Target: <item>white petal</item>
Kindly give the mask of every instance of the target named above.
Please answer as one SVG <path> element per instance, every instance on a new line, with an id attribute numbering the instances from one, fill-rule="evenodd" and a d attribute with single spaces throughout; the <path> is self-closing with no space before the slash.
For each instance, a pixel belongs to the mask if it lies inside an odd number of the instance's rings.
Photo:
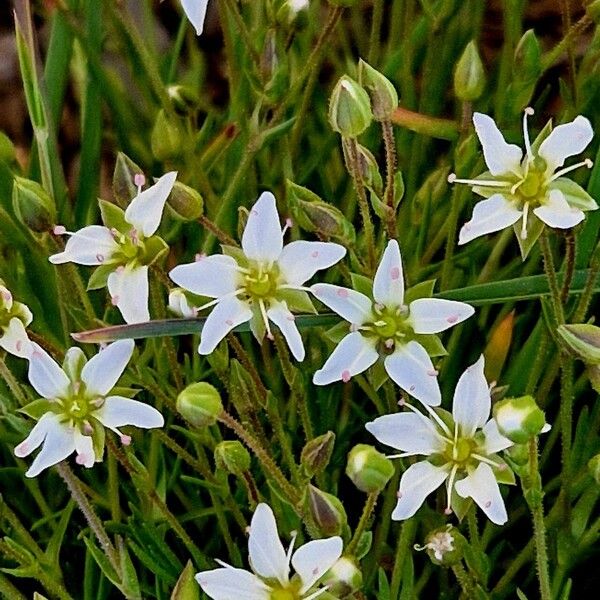
<path id="1" fill-rule="evenodd" d="M 120 267 L 108 276 L 107 285 L 113 302 L 119 309 L 125 321 L 129 324 L 150 321 L 148 305 L 149 286 L 148 281 L 148 266 L 141 266 L 136 268 L 124 267 Z"/>
<path id="2" fill-rule="evenodd" d="M 490 197 L 477 203 L 473 210 L 471 220 L 464 224 L 460 231 L 458 244 L 462 245 L 478 237 L 501 230 L 512 225 L 519 220 L 523 212 L 519 210 L 501 194 L 495 194 Z"/>
<path id="3" fill-rule="evenodd" d="M 74 434 L 74 442 L 75 452 L 77 453 L 76 462 L 81 465 L 85 466 L 87 468 L 91 468 L 95 462 L 95 456 L 92 437 L 84 435 L 79 431 L 75 429 Z"/>
<path id="4" fill-rule="evenodd" d="M 504 524 L 507 520 L 506 508 L 493 472 L 490 466 L 484 463 L 480 463 L 476 469 L 465 478 L 455 483 L 456 492 L 463 498 L 471 497 L 474 501 L 484 512 L 493 523 L 500 525 Z"/>
<path id="5" fill-rule="evenodd" d="M 409 320 L 415 332 L 419 334 L 430 334 L 444 331 L 457 324 L 462 322 L 474 314 L 474 308 L 466 303 L 442 299 L 422 298 L 413 301 L 409 307 L 410 313 Z"/>
<path id="6" fill-rule="evenodd" d="M 463 436 L 468 437 L 472 436 L 478 428 L 482 428 L 490 416 L 491 404 L 490 391 L 484 373 L 484 359 L 483 354 L 477 362 L 466 369 L 459 379 L 454 393 L 452 414 L 455 422 L 459 425 Z"/>
<path id="7" fill-rule="evenodd" d="M 248 219 L 242 237 L 242 248 L 245 254 L 249 259 L 267 263 L 275 262 L 281 254 L 283 246 L 283 237 L 274 195 L 269 192 L 263 192 L 249 212 Z"/>
<path id="8" fill-rule="evenodd" d="M 336 536 L 325 539 L 314 540 L 307 543 L 300 547 L 293 555 L 291 562 L 295 572 L 299 575 L 302 585 L 300 590 L 300 594 L 307 592 L 337 561 L 340 557 L 343 550 L 343 543 L 341 538 Z"/>
<path id="9" fill-rule="evenodd" d="M 28 377 L 31 384 L 40 395 L 48 399 L 53 399 L 65 396 L 67 392 L 70 383 L 68 377 L 56 362 L 36 343 L 32 343 L 33 351 L 29 359 L 29 364 Z"/>
<path id="10" fill-rule="evenodd" d="M 61 264 L 69 262 L 73 262 L 81 265 L 94 266 L 101 265 L 118 249 L 118 245 L 115 241 L 109 229 L 103 226 L 91 225 L 73 233 L 69 238 L 63 252 L 50 256 L 49 261 L 54 264 Z"/>
<path id="11" fill-rule="evenodd" d="M 169 293 L 168 306 L 169 310 L 179 317 L 186 318 L 195 318 L 198 314 L 198 309 L 190 302 L 181 288 L 176 288 Z"/>
<path id="12" fill-rule="evenodd" d="M 573 227 L 582 221 L 585 217 L 584 212 L 577 208 L 569 206 L 562 192 L 557 189 L 551 189 L 545 203 L 533 210 L 534 214 L 548 226 L 556 228 L 565 229 Z"/>
<path id="13" fill-rule="evenodd" d="M 268 318 L 277 325 L 285 338 L 293 355 L 298 361 L 302 361 L 306 355 L 301 336 L 295 323 L 295 317 L 288 309 L 284 302 L 272 301 L 267 313 Z"/>
<path id="14" fill-rule="evenodd" d="M 441 394 L 437 378 L 437 373 L 427 352 L 420 344 L 411 340 L 408 344 L 397 347 L 393 354 L 387 357 L 384 362 L 386 371 L 395 383 L 414 397 L 427 405 L 436 406 L 441 403 Z"/>
<path id="15" fill-rule="evenodd" d="M 366 424 L 366 429 L 382 443 L 408 454 L 414 455 L 419 454 L 428 455 L 443 451 L 445 447 L 444 442 L 429 419 L 412 412 L 405 412 L 385 415 L 377 418 L 373 421 Z"/>
<path id="16" fill-rule="evenodd" d="M 231 567 L 226 567 L 197 573 L 195 578 L 203 591 L 213 600 L 269 600 L 270 596 L 270 589 L 255 575 L 247 571 Z"/>
<path id="17" fill-rule="evenodd" d="M 8 326 L 2 331 L 0 328 L 0 346 L 9 353 L 22 358 L 29 358 L 33 348 L 29 339 L 22 321 L 16 317 L 10 319 Z"/>
<path id="18" fill-rule="evenodd" d="M 444 467 L 437 467 L 426 461 L 422 461 L 412 465 L 403 473 L 400 483 L 398 495 L 398 501 L 391 517 L 394 520 L 403 520 L 413 516 L 423 503 L 426 497 L 443 483 L 448 476 L 448 470 Z"/>
<path id="19" fill-rule="evenodd" d="M 160 412 L 153 407 L 142 402 L 119 396 L 108 396 L 101 408 L 94 412 L 93 416 L 99 420 L 102 424 L 110 429 L 113 429 L 127 425 L 132 425 L 139 428 L 148 429 L 160 427 L 164 426 L 164 420 Z"/>
<path id="20" fill-rule="evenodd" d="M 132 355 L 135 345 L 133 339 L 124 339 L 112 343 L 89 360 L 83 367 L 81 374 L 81 378 L 90 393 L 105 396 L 115 385 L 125 369 Z"/>
<path id="21" fill-rule="evenodd" d="M 201 340 L 198 352 L 204 355 L 209 354 L 213 351 L 221 340 L 234 328 L 240 324 L 250 320 L 252 316 L 252 312 L 247 303 L 240 301 L 238 298 L 231 296 L 220 301 L 214 308 L 205 323 L 201 333 Z"/>
<path id="22" fill-rule="evenodd" d="M 251 523 L 248 543 L 250 564 L 252 568 L 260 577 L 277 579 L 283 586 L 289 581 L 289 565 L 287 556 L 278 534 L 275 518 L 271 509 L 266 503 L 259 503 L 255 511 Z"/>
<path id="23" fill-rule="evenodd" d="M 186 16 L 194 27 L 197 35 L 201 35 L 204 30 L 204 20 L 206 17 L 206 10 L 208 7 L 208 0 L 181 0 L 181 5 Z"/>
<path id="24" fill-rule="evenodd" d="M 389 306 L 398 306 L 402 305 L 404 297 L 404 281 L 402 261 L 399 246 L 397 240 L 390 240 L 388 243 L 376 272 L 373 284 L 373 295 L 376 302 Z"/>
<path id="25" fill-rule="evenodd" d="M 17 457 L 22 458 L 27 456 L 41 445 L 45 438 L 49 429 L 58 425 L 58 419 L 57 415 L 49 411 L 48 413 L 44 414 L 34 426 L 27 438 L 14 448 L 14 453 Z"/>
<path id="26" fill-rule="evenodd" d="M 176 284 L 193 293 L 203 296 L 214 298 L 218 298 L 234 291 L 239 287 L 240 274 L 237 263 L 232 257 L 224 255 L 214 255 L 206 257 L 202 257 L 196 262 L 180 265 L 170 271 L 169 276 Z"/>
<path id="27" fill-rule="evenodd" d="M 54 421 L 48 429 L 43 444 L 42 448 L 35 458 L 30 468 L 25 474 L 29 478 L 37 476 L 40 472 L 47 468 L 60 462 L 69 456 L 75 449 L 75 434 L 74 430 L 66 425 L 59 422 L 58 417 L 55 417 Z"/>
<path id="28" fill-rule="evenodd" d="M 161 220 L 165 204 L 171 192 L 177 176 L 177 172 L 169 172 L 158 179 L 155 184 L 138 194 L 130 203 L 125 212 L 125 220 L 146 237 L 153 235 L 158 228 Z"/>
<path id="29" fill-rule="evenodd" d="M 335 264 L 345 256 L 346 250 L 343 246 L 334 243 L 299 241 L 294 241 L 284 247 L 277 262 L 285 281 L 290 284 L 300 285 L 312 278 L 317 271 L 328 268 Z"/>
<path id="30" fill-rule="evenodd" d="M 317 385 L 325 385 L 339 380 L 348 381 L 351 377 L 364 371 L 376 362 L 378 358 L 378 353 L 373 343 L 368 340 L 358 332 L 352 332 L 343 338 L 327 360 L 322 368 L 315 372 L 313 379 L 313 383 Z"/>
<path id="31" fill-rule="evenodd" d="M 482 147 L 486 164 L 491 174 L 495 176 L 510 173 L 520 174 L 521 170 L 520 164 L 522 156 L 522 150 L 517 146 L 513 144 L 508 144 L 492 118 L 482 113 L 474 112 L 473 119 L 474 126 Z"/>
<path id="32" fill-rule="evenodd" d="M 492 419 L 487 422 L 483 428 L 484 440 L 484 453 L 487 455 L 494 454 L 514 445 L 512 441 L 503 436 L 499 431 L 495 420 Z"/>
<path id="33" fill-rule="evenodd" d="M 547 162 L 547 173 L 551 173 L 564 164 L 566 158 L 580 153 L 586 148 L 593 138 L 594 133 L 590 121 L 586 118 L 580 115 L 575 118 L 572 122 L 560 125 L 554 128 L 547 138 L 541 143 L 538 154 Z"/>
<path id="34" fill-rule="evenodd" d="M 311 290 L 317 299 L 348 321 L 354 324 L 360 325 L 370 318 L 372 303 L 368 297 L 354 290 L 334 285 L 321 283 L 311 286 Z"/>

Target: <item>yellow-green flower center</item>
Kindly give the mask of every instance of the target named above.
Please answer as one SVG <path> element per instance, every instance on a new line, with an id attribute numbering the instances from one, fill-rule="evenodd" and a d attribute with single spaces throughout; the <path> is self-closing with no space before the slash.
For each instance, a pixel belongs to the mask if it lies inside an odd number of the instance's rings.
<path id="1" fill-rule="evenodd" d="M 129 264 L 133 263 L 143 264 L 143 260 L 146 250 L 143 240 L 134 229 L 128 235 L 121 234 L 114 240 L 118 243 L 118 248 L 110 258 L 111 262 L 115 262 L 121 264 Z"/>
<path id="2" fill-rule="evenodd" d="M 270 600 L 299 600 L 300 596 L 293 590 L 287 589 L 278 589 L 272 591 L 270 595 Z"/>
<path id="3" fill-rule="evenodd" d="M 448 444 L 446 451 L 446 455 L 449 461 L 463 466 L 470 458 L 472 453 L 476 447 L 474 440 L 469 438 L 458 438 L 454 444 Z"/>
<path id="4" fill-rule="evenodd" d="M 392 351 L 396 344 L 404 344 L 408 342 L 414 334 L 412 327 L 408 322 L 408 309 L 406 306 L 390 307 L 383 307 L 379 305 L 374 305 L 372 309 L 373 321 L 367 324 L 362 328 L 368 333 L 370 333 L 377 337 L 388 351 Z"/>
<path id="5" fill-rule="evenodd" d="M 275 296 L 278 287 L 279 279 L 279 273 L 276 266 L 269 267 L 259 266 L 254 266 L 249 268 L 248 272 L 244 276 L 244 287 L 248 295 L 252 298 L 259 300 L 263 300 Z"/>
<path id="6" fill-rule="evenodd" d="M 84 384 L 80 382 L 75 382 L 70 387 L 69 393 L 61 398 L 57 398 L 54 407 L 54 411 L 62 416 L 63 420 L 78 428 L 83 432 L 89 423 L 90 416 L 101 406 L 103 399 L 98 397 L 92 396 L 86 389 Z"/>

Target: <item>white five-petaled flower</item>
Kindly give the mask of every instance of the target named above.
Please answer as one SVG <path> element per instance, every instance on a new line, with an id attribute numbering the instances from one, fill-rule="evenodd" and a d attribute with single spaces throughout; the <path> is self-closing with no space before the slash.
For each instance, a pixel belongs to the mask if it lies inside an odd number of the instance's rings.
<path id="1" fill-rule="evenodd" d="M 62 461 L 76 451 L 76 462 L 88 468 L 101 459 L 104 447 L 104 427 L 117 433 L 126 445 L 131 439 L 119 431 L 120 426 L 132 425 L 142 428 L 161 427 L 164 423 L 162 415 L 154 408 L 141 402 L 110 393 L 126 367 L 134 348 L 134 340 L 123 340 L 112 343 L 88 361 L 80 348 L 69 348 L 62 369 L 38 344 L 32 343 L 28 375 L 30 383 L 42 397 L 20 410 L 38 420 L 27 438 L 15 448 L 15 455 L 21 458 L 27 456 L 43 445 L 26 474 L 27 477 L 35 477 L 43 470 Z"/>
<path id="2" fill-rule="evenodd" d="M 30 342 L 25 328 L 31 323 L 33 316 L 27 305 L 14 301 L 12 294 L 3 284 L 2 280 L 0 280 L 0 347 L 9 353 L 22 358 L 28 357 L 30 353 Z"/>
<path id="3" fill-rule="evenodd" d="M 269 321 L 273 322 L 282 332 L 295 358 L 301 361 L 305 355 L 303 343 L 291 310 L 313 309 L 303 284 L 319 270 L 327 268 L 338 262 L 346 253 L 345 248 L 335 243 L 295 241 L 283 246 L 283 235 L 273 194 L 265 191 L 250 210 L 242 238 L 242 250 L 229 248 L 233 255 L 200 256 L 196 262 L 175 267 L 169 275 L 176 284 L 195 294 L 215 299 L 198 308 L 201 310 L 214 306 L 203 327 L 199 349 L 199 354 L 210 354 L 227 333 L 240 324 L 248 321 L 256 338 L 261 340 L 266 332 L 268 337 L 272 337 Z"/>
<path id="4" fill-rule="evenodd" d="M 320 370 L 315 373 L 313 381 L 318 386 L 341 380 L 347 382 L 351 377 L 364 371 L 371 366 L 382 356 L 387 373 L 394 382 L 417 399 L 434 406 L 440 404 L 441 397 L 436 370 L 427 351 L 422 344 L 426 343 L 427 335 L 441 332 L 467 319 L 474 313 L 474 309 L 465 303 L 441 299 L 418 298 L 406 305 L 403 272 L 400 250 L 397 241 L 391 240 L 387 246 L 377 270 L 373 283 L 372 299 L 357 291 L 329 284 L 316 284 L 312 286 L 313 293 L 323 303 L 351 323 L 350 332 L 344 337 Z"/>
<path id="5" fill-rule="evenodd" d="M 462 498 L 472 498 L 493 523 L 501 525 L 507 521 L 506 509 L 498 485 L 498 480 L 504 483 L 514 483 L 514 475 L 497 453 L 513 445 L 511 441 L 501 435 L 495 421 L 489 418 L 491 407 L 490 391 L 484 375 L 484 356 L 462 374 L 455 389 L 452 414 L 425 406 L 429 413 L 429 418 L 410 405 L 406 405 L 411 411 L 382 416 L 367 424 L 366 429 L 382 443 L 401 451 L 396 457 L 422 455 L 428 458 L 408 467 L 402 476 L 399 487 L 397 504 L 392 514 L 393 520 L 404 520 L 414 515 L 427 496 L 445 482 L 447 489 L 447 514 L 451 512 L 455 493 Z"/>
<path id="6" fill-rule="evenodd" d="M 343 542 L 339 536 L 310 541 L 293 552 L 294 538 L 287 552 L 280 541 L 273 512 L 267 504 L 259 503 L 251 521 L 249 540 L 249 558 L 252 572 L 230 566 L 217 559 L 222 568 L 201 572 L 196 575 L 196 579 L 204 592 L 214 600 L 311 600 L 326 592 L 326 587 L 316 588 L 319 580 L 336 562 L 342 554 Z M 290 562 L 296 574 L 290 578 Z"/>
<path id="7" fill-rule="evenodd" d="M 104 277 L 100 286 L 107 285 L 113 304 L 117 306 L 126 322 L 131 323 L 149 321 L 148 298 L 149 293 L 148 272 L 149 266 L 166 247 L 163 241 L 154 235 L 159 226 L 166 201 L 175 183 L 177 172 L 169 172 L 157 180 L 155 184 L 143 191 L 141 189 L 143 177 L 139 177 L 138 194 L 128 206 L 123 216 L 117 216 L 114 224 L 108 223 L 103 226 L 94 225 L 85 227 L 73 233 L 66 232 L 63 227 L 56 232 L 69 233 L 70 237 L 63 252 L 50 256 L 49 260 L 54 264 L 61 264 L 71 262 L 83 265 L 99 267 Z M 112 213 L 118 214 L 121 209 L 111 204 Z"/>
<path id="8" fill-rule="evenodd" d="M 482 147 L 488 171 L 472 180 L 458 179 L 453 173 L 448 177 L 449 182 L 464 183 L 473 186 L 473 191 L 487 199 L 476 204 L 470 221 L 463 226 L 459 235 L 459 244 L 464 244 L 480 236 L 514 225 L 521 240 L 531 237 L 538 237 L 544 224 L 550 227 L 564 229 L 573 227 L 584 219 L 584 211 L 597 209 L 598 205 L 580 186 L 563 175 L 581 166 L 592 167 L 592 162 L 588 159 L 557 171 L 568 157 L 581 153 L 589 144 L 593 136 L 593 131 L 589 120 L 582 116 L 576 117 L 572 122 L 558 126 L 548 133 L 546 128 L 537 140 L 531 144 L 527 124 L 527 116 L 533 114 L 533 109 L 527 108 L 523 120 L 523 131 L 526 156 L 517 145 L 507 143 L 492 118 L 479 112 L 473 115 L 474 126 Z"/>

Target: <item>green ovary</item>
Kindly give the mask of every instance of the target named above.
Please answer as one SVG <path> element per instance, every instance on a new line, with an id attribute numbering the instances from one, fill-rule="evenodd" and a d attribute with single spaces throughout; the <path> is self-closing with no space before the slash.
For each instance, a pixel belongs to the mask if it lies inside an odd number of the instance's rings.
<path id="1" fill-rule="evenodd" d="M 99 408 L 97 398 L 89 395 L 82 383 L 76 386 L 77 390 L 65 397 L 57 399 L 57 411 L 65 420 L 83 431 L 86 424 L 89 424 L 89 419 L 93 413 Z"/>
<path id="2" fill-rule="evenodd" d="M 477 445 L 474 439 L 466 438 L 459 438 L 455 441 L 457 442 L 448 443 L 445 450 L 444 455 L 448 463 L 452 463 L 461 467 L 465 467 L 471 458 L 472 453 L 476 450 Z"/>
<path id="3" fill-rule="evenodd" d="M 244 277 L 244 287 L 248 295 L 252 298 L 259 300 L 263 300 L 275 296 L 278 287 L 279 279 L 279 275 L 278 271 L 275 267 L 267 268 L 258 266 L 250 268 L 248 273 Z"/>
<path id="4" fill-rule="evenodd" d="M 380 339 L 387 349 L 391 351 L 390 342 L 394 345 L 408 342 L 414 334 L 413 329 L 407 321 L 408 313 L 406 307 L 400 307 L 390 308 L 386 307 L 380 308 L 376 306 L 373 309 L 373 322 L 366 325 L 367 332 L 370 332 Z"/>
<path id="5" fill-rule="evenodd" d="M 293 590 L 287 589 L 278 589 L 272 591 L 270 595 L 270 600 L 299 600 L 300 596 Z"/>

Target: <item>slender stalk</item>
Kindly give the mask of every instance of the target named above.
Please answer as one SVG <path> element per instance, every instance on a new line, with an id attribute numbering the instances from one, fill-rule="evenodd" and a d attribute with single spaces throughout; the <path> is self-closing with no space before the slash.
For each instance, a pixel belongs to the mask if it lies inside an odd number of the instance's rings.
<path id="1" fill-rule="evenodd" d="M 572 282 L 575 266 L 576 252 L 575 237 L 572 230 L 567 230 L 565 237 L 565 266 L 560 298 L 561 300 L 561 304 L 564 306 L 568 300 L 570 288 Z"/>
<path id="2" fill-rule="evenodd" d="M 5 382 L 10 392 L 17 400 L 20 406 L 24 406 L 29 401 L 23 389 L 6 364 L 3 357 L 0 356 L 0 376 Z"/>
<path id="3" fill-rule="evenodd" d="M 254 46 L 254 40 L 246 25 L 235 0 L 224 0 L 225 3 L 229 12 L 232 16 L 239 32 L 244 41 L 244 45 L 249 54 L 251 59 L 254 64 L 257 73 L 260 77 L 261 71 L 261 59 Z"/>
<path id="4" fill-rule="evenodd" d="M 238 247 L 239 245 L 235 240 L 213 222 L 204 215 L 203 215 L 198 218 L 199 223 L 213 235 L 222 243 L 231 246 Z"/>
<path id="5" fill-rule="evenodd" d="M 477 596 L 475 590 L 475 585 L 473 581 L 471 576 L 468 574 L 463 565 L 462 562 L 452 565 L 452 570 L 466 598 L 476 600 Z"/>
<path id="6" fill-rule="evenodd" d="M 380 36 L 383 18 L 384 6 L 384 0 L 374 0 L 373 5 L 372 17 L 369 44 L 369 50 L 368 59 L 371 64 L 377 63 L 379 49 L 381 45 L 380 40 Z"/>
<path id="7" fill-rule="evenodd" d="M 565 352 L 560 352 L 561 370 L 561 375 L 560 379 L 561 387 L 560 417 L 561 435 L 562 446 L 561 447 L 561 460 L 562 464 L 561 479 L 561 493 L 564 511 L 565 521 L 567 524 L 571 506 L 570 504 L 571 486 L 571 460 L 573 417 L 573 404 L 574 396 L 573 392 L 574 360 Z"/>
<path id="8" fill-rule="evenodd" d="M 10 581 L 4 574 L 0 574 L 0 594 L 5 598 L 13 600 L 26 600 L 26 597 L 22 594 L 19 591 Z"/>
<path id="9" fill-rule="evenodd" d="M 589 307 L 594 291 L 595 284 L 600 270 L 600 242 L 599 242 L 593 252 L 587 278 L 580 298 L 571 320 L 574 323 L 579 323 L 584 319 Z"/>
<path id="10" fill-rule="evenodd" d="M 564 323 L 564 314 L 561 299 L 561 292 L 558 283 L 554 261 L 547 231 L 544 229 L 540 237 L 540 246 L 542 250 L 544 267 L 545 272 L 548 280 L 550 292 L 550 296 L 555 318 L 558 324 Z"/>
<path id="11" fill-rule="evenodd" d="M 397 543 L 390 587 L 390 598 L 398 598 L 404 570 L 404 565 L 406 558 L 410 553 L 416 530 L 416 519 L 410 519 L 403 522 L 401 532 Z"/>
<path id="12" fill-rule="evenodd" d="M 358 524 L 355 530 L 352 538 L 346 549 L 346 554 L 351 555 L 356 551 L 362 535 L 366 530 L 369 524 L 379 496 L 379 492 L 373 492 L 368 495 Z"/>
<path id="13" fill-rule="evenodd" d="M 396 238 L 397 234 L 396 212 L 394 206 L 395 189 L 394 180 L 397 164 L 396 147 L 393 128 L 391 121 L 383 121 L 381 124 L 384 143 L 386 164 L 386 184 L 384 194 L 384 198 L 387 209 L 388 217 L 386 220 L 386 228 L 389 239 Z"/>

